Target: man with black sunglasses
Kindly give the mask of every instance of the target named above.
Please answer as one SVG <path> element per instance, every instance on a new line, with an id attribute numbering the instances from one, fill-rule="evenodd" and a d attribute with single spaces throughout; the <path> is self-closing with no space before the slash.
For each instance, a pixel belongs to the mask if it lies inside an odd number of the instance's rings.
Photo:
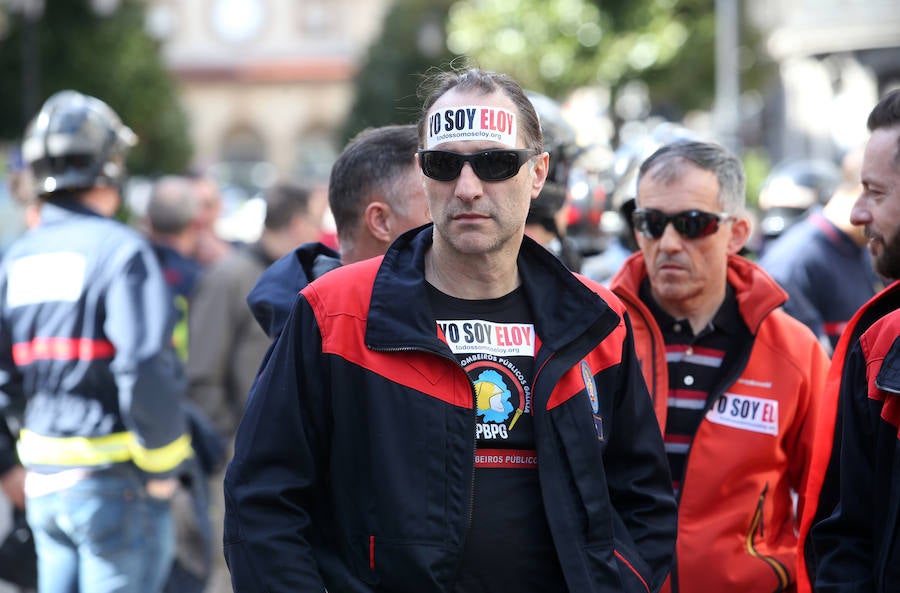
<path id="1" fill-rule="evenodd" d="M 640 251 L 631 256 L 611 282 L 611 288 L 625 303 L 635 330 L 637 351 L 662 430 L 679 508 L 678 541 L 670 585 L 673 592 L 737 591 L 752 593 L 790 590 L 796 584 L 796 519 L 792 492 L 802 492 L 808 476 L 818 400 L 828 366 L 828 357 L 810 329 L 782 311 L 787 294 L 757 265 L 738 255 L 752 231 L 745 209 L 745 180 L 740 160 L 717 144 L 692 141 L 667 144 L 646 159 L 639 169 L 634 227 Z"/>
<path id="2" fill-rule="evenodd" d="M 675 509 L 662 441 L 633 348 L 633 337 L 621 302 L 601 286 L 571 274 L 557 258 L 523 234 L 530 202 L 540 193 L 549 168 L 537 114 L 519 85 L 505 75 L 477 70 L 437 74 L 420 120 L 418 157 L 433 225 L 410 231 L 396 239 L 383 257 L 343 266 L 314 281 L 301 292 L 249 398 L 226 479 L 225 547 L 235 591 L 292 591 L 479 592 L 658 592 L 670 567 L 675 533 Z"/>

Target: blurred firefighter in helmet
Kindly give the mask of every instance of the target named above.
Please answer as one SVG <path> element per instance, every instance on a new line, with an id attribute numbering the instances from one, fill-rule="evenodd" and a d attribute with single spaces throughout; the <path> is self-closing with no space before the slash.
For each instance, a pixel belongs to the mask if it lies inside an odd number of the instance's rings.
<path id="1" fill-rule="evenodd" d="M 137 138 L 104 101 L 73 91 L 62 91 L 49 98 L 26 130 L 22 150 L 25 163 L 30 167 L 42 205 L 40 223 L 10 246 L 0 268 L 0 394 L 7 401 L 24 403 L 25 408 L 18 439 L 0 439 L 0 459 L 9 471 L 20 464 L 27 471 L 23 489 L 27 520 L 35 534 L 39 593 L 73 592 L 90 593 L 159 592 L 172 564 L 174 541 L 169 500 L 177 486 L 176 473 L 191 455 L 191 443 L 181 403 L 184 391 L 183 375 L 171 343 L 172 319 L 169 293 L 155 253 L 139 232 L 113 219 L 121 203 L 120 188 L 125 176 L 125 156 Z"/>
<path id="2" fill-rule="evenodd" d="M 549 170 L 545 184 L 538 197 L 532 200 L 526 220 L 525 233 L 541 244 L 557 256 L 571 271 L 579 272 L 583 257 L 572 240 L 566 234 L 569 195 L 568 190 L 569 173 L 573 162 L 579 151 L 575 138 L 575 131 L 563 117 L 559 105 L 548 97 L 532 92 L 526 92 L 539 117 L 544 139 L 544 145 L 550 156 Z"/>
<path id="3" fill-rule="evenodd" d="M 841 171 L 837 164 L 827 160 L 801 159 L 782 162 L 774 167 L 764 181 L 758 197 L 758 206 L 761 212 L 760 229 L 760 254 L 766 250 L 771 243 L 791 227 L 808 216 L 810 212 L 821 207 L 828 202 L 841 181 Z"/>

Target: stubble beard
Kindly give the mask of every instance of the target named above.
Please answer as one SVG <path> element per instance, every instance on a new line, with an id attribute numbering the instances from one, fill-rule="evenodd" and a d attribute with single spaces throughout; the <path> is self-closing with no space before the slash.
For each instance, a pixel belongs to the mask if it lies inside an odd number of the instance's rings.
<path id="1" fill-rule="evenodd" d="M 873 258 L 874 267 L 877 273 L 885 278 L 892 279 L 900 279 L 900 228 L 893 233 L 888 240 L 884 242 L 884 247 L 881 255 Z"/>

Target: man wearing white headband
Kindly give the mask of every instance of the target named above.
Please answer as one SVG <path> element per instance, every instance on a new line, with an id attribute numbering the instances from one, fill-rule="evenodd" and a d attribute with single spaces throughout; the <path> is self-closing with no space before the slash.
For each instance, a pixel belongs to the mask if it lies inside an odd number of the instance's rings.
<path id="1" fill-rule="evenodd" d="M 417 156 L 434 225 L 407 232 L 395 241 L 384 257 L 340 267 L 302 290 L 250 396 L 226 479 L 225 551 L 235 591 L 354 591 L 419 592 L 657 591 L 668 573 L 674 545 L 675 507 L 662 441 L 633 349 L 633 336 L 620 301 L 600 286 L 570 273 L 554 256 L 524 235 L 525 219 L 547 176 L 548 159 L 535 109 L 518 84 L 503 74 L 473 70 L 437 75 L 419 123 L 421 146 Z"/>

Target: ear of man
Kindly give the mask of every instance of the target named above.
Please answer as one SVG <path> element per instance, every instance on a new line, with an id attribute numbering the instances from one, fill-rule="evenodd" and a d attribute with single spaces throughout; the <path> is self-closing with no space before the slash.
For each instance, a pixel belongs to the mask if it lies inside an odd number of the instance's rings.
<path id="1" fill-rule="evenodd" d="M 531 187 L 531 199 L 535 200 L 540 193 L 547 178 L 549 170 L 549 154 L 545 152 L 534 157 L 535 165 L 534 163 L 533 172 Z"/>
<path id="2" fill-rule="evenodd" d="M 391 232 L 391 208 L 387 203 L 376 199 L 370 202 L 367 206 L 364 213 L 364 221 L 368 230 L 370 235 L 377 240 L 384 243 L 390 243 L 392 235 Z"/>
<path id="3" fill-rule="evenodd" d="M 749 239 L 752 229 L 752 224 L 748 217 L 738 215 L 736 219 L 731 224 L 731 235 L 728 247 L 728 254 L 737 254 L 742 249 Z"/>

